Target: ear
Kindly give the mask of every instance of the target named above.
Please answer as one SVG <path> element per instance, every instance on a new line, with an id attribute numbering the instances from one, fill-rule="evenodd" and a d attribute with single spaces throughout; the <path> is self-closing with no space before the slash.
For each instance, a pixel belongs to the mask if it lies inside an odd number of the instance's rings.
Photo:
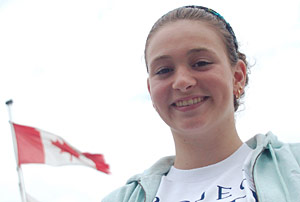
<path id="1" fill-rule="evenodd" d="M 236 93 L 241 87 L 243 92 L 246 82 L 247 72 L 247 68 L 245 63 L 241 60 L 239 59 L 236 65 L 235 66 L 233 74 L 233 85 L 234 89 L 233 90 L 235 95 Z"/>

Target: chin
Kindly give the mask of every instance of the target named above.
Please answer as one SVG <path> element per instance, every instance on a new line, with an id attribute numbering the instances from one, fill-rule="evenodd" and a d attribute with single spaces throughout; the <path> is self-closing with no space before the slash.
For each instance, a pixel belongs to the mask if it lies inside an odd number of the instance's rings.
<path id="1" fill-rule="evenodd" d="M 192 133 L 196 133 L 198 134 L 203 132 L 206 131 L 207 127 L 206 126 L 208 125 L 203 122 L 199 121 L 188 121 L 184 123 L 181 123 L 175 126 L 176 127 L 171 127 L 171 131 L 173 132 L 185 134 Z"/>

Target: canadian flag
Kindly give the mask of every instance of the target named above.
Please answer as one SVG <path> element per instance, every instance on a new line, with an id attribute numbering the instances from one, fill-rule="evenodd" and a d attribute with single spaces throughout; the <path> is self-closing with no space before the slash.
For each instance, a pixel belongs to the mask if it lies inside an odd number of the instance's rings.
<path id="1" fill-rule="evenodd" d="M 35 163 L 46 164 L 54 166 L 67 165 L 83 165 L 91 167 L 103 172 L 109 174 L 109 165 L 105 163 L 103 155 L 97 154 L 83 153 L 73 147 L 60 137 L 45 131 L 35 128 L 12 123 L 15 132 L 17 144 L 18 154 L 18 160 L 19 164 Z"/>

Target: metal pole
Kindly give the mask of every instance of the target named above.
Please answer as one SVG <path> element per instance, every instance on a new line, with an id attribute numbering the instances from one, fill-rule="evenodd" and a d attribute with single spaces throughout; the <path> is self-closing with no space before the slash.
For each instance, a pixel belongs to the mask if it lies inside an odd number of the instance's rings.
<path id="1" fill-rule="evenodd" d="M 18 151 L 16 137 L 13 125 L 12 118 L 11 107 L 13 103 L 13 100 L 8 100 L 6 103 L 6 104 L 8 108 L 9 118 L 9 122 L 11 126 L 12 137 L 14 149 L 16 162 L 17 167 L 16 169 L 18 173 L 19 183 L 19 187 L 21 195 L 22 202 L 27 202 L 25 187 L 25 186 L 22 169 L 20 163 L 19 165 L 18 155 Z"/>

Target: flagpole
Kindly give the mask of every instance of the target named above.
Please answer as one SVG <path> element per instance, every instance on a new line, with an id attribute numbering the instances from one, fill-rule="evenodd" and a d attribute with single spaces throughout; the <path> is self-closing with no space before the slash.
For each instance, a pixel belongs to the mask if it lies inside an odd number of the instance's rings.
<path id="1" fill-rule="evenodd" d="M 6 103 L 6 104 L 8 108 L 9 120 L 11 127 L 12 137 L 14 149 L 15 156 L 17 168 L 16 169 L 18 173 L 19 183 L 19 187 L 21 195 L 22 202 L 27 202 L 25 187 L 25 186 L 22 169 L 20 163 L 19 165 L 18 152 L 16 137 L 13 125 L 12 118 L 11 107 L 13 103 L 13 100 L 8 100 Z"/>

